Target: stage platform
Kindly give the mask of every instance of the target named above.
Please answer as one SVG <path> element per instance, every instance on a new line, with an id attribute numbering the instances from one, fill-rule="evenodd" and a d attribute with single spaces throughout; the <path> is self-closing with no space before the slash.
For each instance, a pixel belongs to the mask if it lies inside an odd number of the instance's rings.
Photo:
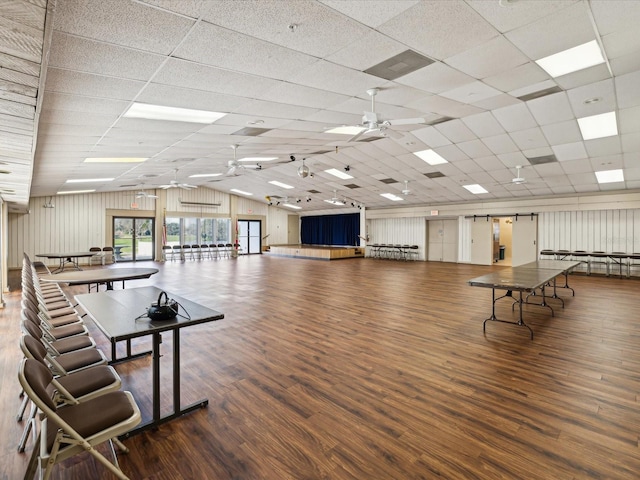
<path id="1" fill-rule="evenodd" d="M 284 256 L 296 258 L 301 258 L 325 260 L 331 260 L 364 257 L 365 248 L 356 247 L 338 247 L 314 245 L 272 245 L 268 248 L 271 255 Z"/>

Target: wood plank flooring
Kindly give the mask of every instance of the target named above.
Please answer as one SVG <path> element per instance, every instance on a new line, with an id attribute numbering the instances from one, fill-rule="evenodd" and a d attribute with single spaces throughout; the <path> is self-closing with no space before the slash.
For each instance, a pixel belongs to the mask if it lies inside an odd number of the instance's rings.
<path id="1" fill-rule="evenodd" d="M 262 255 L 231 259 L 159 264 L 160 273 L 148 280 L 130 282 L 127 288 L 153 284 L 226 313 L 225 320 L 182 330 L 182 399 L 184 404 L 208 397 L 209 407 L 125 441 L 131 452 L 119 457 L 123 471 L 133 479 L 301 480 L 476 479 L 576 480 L 581 479 L 636 479 L 640 477 L 640 404 L 640 313 L 638 280 L 572 275 L 569 280 L 577 295 L 561 289 L 567 307 L 557 306 L 555 318 L 546 309 L 525 306 L 525 318 L 536 334 L 532 342 L 526 328 L 490 322 L 484 335 L 481 322 L 490 314 L 491 290 L 467 286 L 467 280 L 502 267 L 359 259 L 327 262 Z M 20 293 L 9 294 L 0 322 L 0 428 L 0 479 L 21 479 L 32 444 L 23 455 L 15 451 L 22 427 L 14 418 L 19 405 L 17 377 Z M 150 361 L 149 357 L 116 366 L 126 389 L 132 391 L 145 417 L 150 416 Z M 80 455 L 54 468 L 53 480 L 113 478 L 87 455 Z M 167 405 L 171 397 L 171 335 L 163 336 L 162 391 Z M 499 318 L 516 319 L 507 298 L 496 308 Z M 109 349 L 105 337 L 88 321 L 93 337 L 108 355 Z M 148 338 L 136 342 L 136 351 L 150 346 Z M 68 293 L 85 293 L 86 287 L 72 287 Z"/>

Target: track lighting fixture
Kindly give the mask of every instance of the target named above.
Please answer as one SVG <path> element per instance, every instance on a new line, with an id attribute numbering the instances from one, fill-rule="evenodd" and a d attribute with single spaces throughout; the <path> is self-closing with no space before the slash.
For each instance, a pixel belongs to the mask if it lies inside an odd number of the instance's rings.
<path id="1" fill-rule="evenodd" d="M 306 202 L 311 202 L 311 197 L 308 196 L 306 199 Z"/>

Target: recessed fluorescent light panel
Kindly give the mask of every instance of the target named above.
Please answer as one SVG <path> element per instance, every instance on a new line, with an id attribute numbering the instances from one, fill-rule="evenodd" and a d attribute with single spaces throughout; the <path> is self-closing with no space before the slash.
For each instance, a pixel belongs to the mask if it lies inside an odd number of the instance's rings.
<path id="1" fill-rule="evenodd" d="M 546 71 L 551 76 L 555 78 L 570 73 L 603 63 L 605 61 L 600 48 L 596 40 L 592 41 L 537 60 L 536 63 Z"/>
<path id="2" fill-rule="evenodd" d="M 83 190 L 67 191 L 60 191 L 55 194 L 59 195 L 73 194 L 90 193 L 95 192 L 95 189 L 91 189 L 87 190 Z"/>
<path id="3" fill-rule="evenodd" d="M 238 162 L 266 162 L 273 161 L 278 159 L 278 157 L 245 157 L 240 159 L 239 158 Z"/>
<path id="4" fill-rule="evenodd" d="M 391 193 L 384 193 L 380 195 L 390 200 L 395 201 L 402 201 L 403 199 L 403 198 Z"/>
<path id="5" fill-rule="evenodd" d="M 437 153 L 430 149 L 416 152 L 412 152 L 421 159 L 430 165 L 435 165 L 448 163 L 448 161 L 442 157 Z"/>
<path id="6" fill-rule="evenodd" d="M 297 210 L 302 208 L 302 207 L 295 205 L 287 203 L 283 204 L 284 207 L 289 207 L 287 208 L 295 209 Z"/>
<path id="7" fill-rule="evenodd" d="M 325 169 L 325 173 L 327 173 L 337 177 L 345 180 L 355 178 L 350 175 L 334 168 L 326 170 Z"/>
<path id="8" fill-rule="evenodd" d="M 610 136 L 614 136 L 618 134 L 616 116 L 615 111 L 606 113 L 577 119 L 583 139 L 587 140 L 606 137 Z"/>
<path id="9" fill-rule="evenodd" d="M 325 131 L 324 133 L 330 133 L 348 135 L 354 136 L 366 130 L 366 128 L 359 127 L 355 126 L 342 126 L 340 127 L 336 127 Z"/>
<path id="10" fill-rule="evenodd" d="M 270 181 L 267 183 L 286 189 L 293 189 L 294 187 L 284 183 L 277 181 L 273 180 L 275 181 Z"/>
<path id="11" fill-rule="evenodd" d="M 133 103 L 132 105 L 123 116 L 129 118 L 139 118 L 155 120 L 177 121 L 184 122 L 208 124 L 212 123 L 226 115 L 226 113 L 198 110 L 139 103 Z"/>
<path id="12" fill-rule="evenodd" d="M 236 189 L 232 189 L 229 191 L 236 193 L 247 196 L 251 196 L 254 194 L 246 192 L 245 192 L 241 190 Z"/>
<path id="13" fill-rule="evenodd" d="M 198 174 L 190 175 L 189 178 L 196 178 L 215 177 L 220 176 L 223 174 L 221 173 L 212 173 L 210 174 Z"/>
<path id="14" fill-rule="evenodd" d="M 66 183 L 79 183 L 98 182 L 107 182 L 112 181 L 115 179 L 113 178 L 91 178 L 87 179 L 70 179 L 65 182 Z"/>
<path id="15" fill-rule="evenodd" d="M 595 173 L 599 184 L 607 183 L 622 182 L 624 181 L 624 175 L 622 169 L 613 169 L 615 170 L 600 171 L 596 171 Z"/>
<path id="16" fill-rule="evenodd" d="M 485 188 L 478 184 L 472 184 L 470 185 L 464 185 L 463 187 L 473 194 L 481 194 L 488 193 L 488 192 Z"/>
<path id="17" fill-rule="evenodd" d="M 344 203 L 336 199 L 331 199 L 329 200 L 324 200 L 324 201 L 333 205 L 336 205 L 341 206 L 345 205 Z"/>

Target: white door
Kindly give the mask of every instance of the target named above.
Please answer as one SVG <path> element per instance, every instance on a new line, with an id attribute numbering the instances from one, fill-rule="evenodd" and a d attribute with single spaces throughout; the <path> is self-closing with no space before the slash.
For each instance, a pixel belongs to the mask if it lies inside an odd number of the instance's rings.
<path id="1" fill-rule="evenodd" d="M 537 215 L 531 216 L 525 216 L 513 217 L 512 230 L 512 266 L 522 265 L 537 260 Z"/>
<path id="2" fill-rule="evenodd" d="M 447 219 L 443 220 L 432 220 L 428 221 L 428 261 L 457 262 L 458 258 L 458 222 L 454 219 Z"/>
<path id="3" fill-rule="evenodd" d="M 471 255 L 470 259 L 472 264 L 488 265 L 492 265 L 493 228 L 493 222 L 491 218 L 483 217 L 478 217 L 471 221 Z"/>
<path id="4" fill-rule="evenodd" d="M 442 220 L 430 220 L 428 223 L 428 246 L 427 253 L 428 251 L 427 261 L 443 261 L 443 245 L 444 229 Z"/>

